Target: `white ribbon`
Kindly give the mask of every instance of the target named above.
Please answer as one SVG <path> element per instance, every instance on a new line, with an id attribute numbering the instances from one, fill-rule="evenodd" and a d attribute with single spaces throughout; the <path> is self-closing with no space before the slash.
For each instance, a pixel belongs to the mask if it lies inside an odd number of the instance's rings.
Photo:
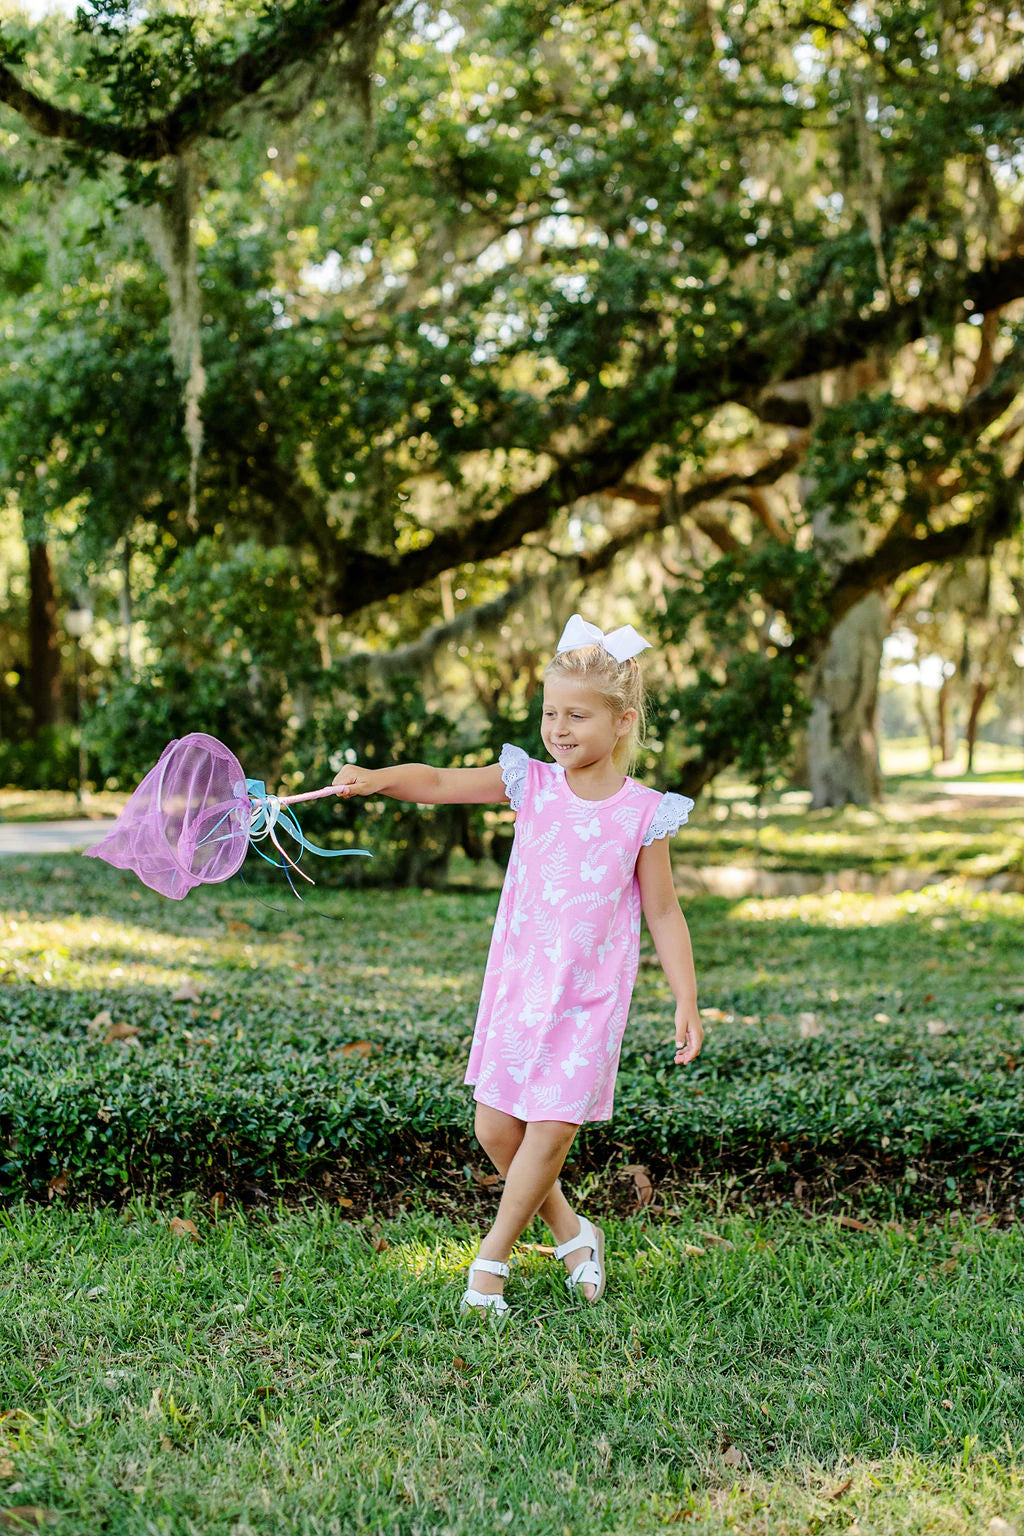
<path id="1" fill-rule="evenodd" d="M 632 625 L 625 625 L 606 635 L 599 627 L 585 620 L 578 614 L 573 614 L 566 624 L 557 647 L 558 653 L 588 645 L 601 645 L 620 663 L 632 658 L 644 649 L 650 647 L 650 642 L 643 639 Z"/>

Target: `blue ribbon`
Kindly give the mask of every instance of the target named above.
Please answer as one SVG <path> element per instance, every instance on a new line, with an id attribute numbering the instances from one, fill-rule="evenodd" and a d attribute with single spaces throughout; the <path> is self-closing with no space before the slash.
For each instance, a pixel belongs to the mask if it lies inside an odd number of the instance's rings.
<path id="1" fill-rule="evenodd" d="M 308 841 L 290 807 L 281 805 L 277 797 L 267 795 L 265 781 L 246 778 L 243 789 L 252 807 L 252 818 L 249 830 L 250 841 L 259 855 L 276 867 L 284 867 L 256 846 L 256 842 L 268 836 L 272 830 L 283 829 L 299 844 L 301 849 L 322 857 L 355 856 L 373 857 L 368 849 L 326 849 Z"/>

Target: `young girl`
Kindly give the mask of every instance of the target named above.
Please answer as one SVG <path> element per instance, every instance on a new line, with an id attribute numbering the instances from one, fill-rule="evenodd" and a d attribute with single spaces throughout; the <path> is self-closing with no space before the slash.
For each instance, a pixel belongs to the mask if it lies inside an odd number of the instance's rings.
<path id="1" fill-rule="evenodd" d="M 573 614 L 545 673 L 541 735 L 552 762 L 533 761 L 521 748 L 505 744 L 496 765 L 450 770 L 412 763 L 371 770 L 352 764 L 333 780 L 342 795 L 384 795 L 425 804 L 509 802 L 517 813 L 513 848 L 497 912 L 465 1082 L 475 1087 L 477 1137 L 505 1182 L 497 1216 L 469 1269 L 462 1307 L 508 1312 L 502 1293 L 512 1246 L 537 1212 L 552 1231 L 569 1290 L 595 1303 L 605 1290 L 604 1232 L 573 1212 L 557 1179 L 581 1123 L 611 1118 L 617 1064 L 638 964 L 641 906 L 675 999 L 675 1063 L 691 1063 L 703 1044 L 690 940 L 673 885 L 667 839 L 687 820 L 693 801 L 681 795 L 657 793 L 626 776 L 643 723 L 643 684 L 637 654 L 649 645 L 629 625 L 609 635 Z"/>

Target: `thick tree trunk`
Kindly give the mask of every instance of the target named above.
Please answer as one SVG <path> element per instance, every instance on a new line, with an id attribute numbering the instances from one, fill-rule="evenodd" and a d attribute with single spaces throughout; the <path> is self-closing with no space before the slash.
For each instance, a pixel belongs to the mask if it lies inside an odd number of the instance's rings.
<path id="1" fill-rule="evenodd" d="M 814 808 L 868 805 L 882 794 L 876 723 L 878 684 L 883 642 L 888 629 L 887 605 L 878 591 L 871 591 L 842 613 L 830 635 L 828 647 L 809 678 L 811 709 L 806 736 L 806 771 Z M 836 572 L 865 553 L 864 526 L 857 517 L 838 517 L 832 507 L 817 511 L 813 520 L 814 543 L 826 568 Z M 818 379 L 810 403 L 814 415 L 827 405 L 851 398 L 874 382 L 873 364 Z M 806 480 L 800 480 L 804 496 L 809 488 Z"/>
<path id="2" fill-rule="evenodd" d="M 56 599 L 49 553 L 45 542 L 28 539 L 29 569 L 29 603 L 28 626 L 29 662 L 29 695 L 35 736 L 56 722 L 61 716 L 61 682 L 60 653 L 56 630 Z"/>
<path id="3" fill-rule="evenodd" d="M 869 804 L 882 794 L 876 727 L 878 676 L 888 619 L 884 600 L 875 593 L 855 606 L 833 631 L 827 651 L 812 680 L 812 710 L 807 729 L 807 764 L 813 807 Z"/>

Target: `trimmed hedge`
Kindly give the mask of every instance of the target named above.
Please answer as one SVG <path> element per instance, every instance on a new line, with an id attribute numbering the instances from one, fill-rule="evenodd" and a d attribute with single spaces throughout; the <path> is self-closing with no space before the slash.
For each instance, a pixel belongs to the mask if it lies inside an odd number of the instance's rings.
<path id="1" fill-rule="evenodd" d="M 242 890 L 196 893 L 190 905 L 165 903 L 113 872 L 84 861 L 48 868 L 38 860 L 23 866 L 0 977 L 0 1200 L 60 1192 L 113 1199 L 134 1190 L 302 1191 L 351 1181 L 372 1192 L 411 1172 L 445 1174 L 485 1161 L 472 1136 L 472 1099 L 462 1077 L 496 893 L 318 892 L 315 900 L 338 922 L 316 922 L 290 907 L 271 912 Z M 665 1173 L 699 1170 L 792 1192 L 798 1181 L 874 1179 L 905 1200 L 973 1197 L 975 1179 L 996 1176 L 1002 1201 L 1015 1200 L 1024 1179 L 1024 986 L 1020 985 L 1022 897 L 969 893 L 952 885 L 902 897 L 813 897 L 735 903 L 709 899 L 688 903 L 704 1003 L 718 1009 L 701 1056 L 689 1069 L 671 1066 L 671 998 L 646 947 L 616 1090 L 615 1120 L 584 1128 L 573 1157 L 584 1166 L 645 1162 Z M 103 1012 L 130 1033 L 126 1040 L 108 1039 Z"/>
<path id="2" fill-rule="evenodd" d="M 170 1059 L 148 1060 L 142 1050 L 53 1043 L 8 1045 L 0 1053 L 0 1196 L 45 1195 L 49 1182 L 63 1171 L 76 1194 L 193 1187 L 237 1189 L 253 1183 L 287 1189 L 315 1184 L 324 1172 L 345 1164 L 370 1177 L 397 1164 L 424 1170 L 443 1152 L 472 1157 L 470 1092 L 449 1064 L 403 1058 L 400 1049 L 383 1068 L 358 1057 L 336 1059 L 286 1045 L 229 1051 L 215 1062 L 205 1046 Z M 899 1041 L 851 1064 L 849 1040 L 750 1041 L 760 1059 L 757 1075 L 738 1069 L 733 1041 L 711 1037 L 700 1060 L 689 1072 L 626 1058 L 618 1080 L 614 1122 L 586 1127 L 578 1155 L 587 1163 L 655 1158 L 679 1166 L 812 1177 L 824 1166 L 853 1157 L 863 1159 L 897 1179 L 915 1181 L 918 1164 L 941 1163 L 950 1179 L 970 1177 L 992 1164 L 1024 1170 L 1024 1070 L 1012 1069 L 1002 1048 L 965 1060 L 908 1053 Z"/>

